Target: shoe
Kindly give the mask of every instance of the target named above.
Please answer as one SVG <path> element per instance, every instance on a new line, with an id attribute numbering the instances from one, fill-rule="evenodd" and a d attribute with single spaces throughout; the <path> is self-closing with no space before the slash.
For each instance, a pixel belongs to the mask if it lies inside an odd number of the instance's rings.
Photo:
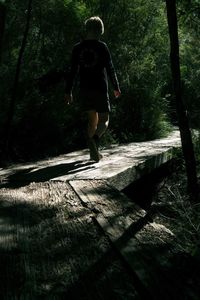
<path id="1" fill-rule="evenodd" d="M 99 136 L 95 134 L 93 137 L 94 140 L 97 148 L 97 150 L 99 150 L 100 140 Z"/>
<path id="2" fill-rule="evenodd" d="M 99 150 L 100 140 L 99 136 L 95 134 L 93 137 L 93 139 L 95 142 L 96 146 L 99 156 L 99 160 L 103 158 L 103 155 L 99 153 Z"/>
<path id="3" fill-rule="evenodd" d="M 90 160 L 95 160 L 93 161 L 98 162 L 103 158 L 102 154 L 98 153 L 98 156 L 93 156 L 90 152 Z"/>
<path id="4" fill-rule="evenodd" d="M 89 138 L 88 141 L 88 145 L 90 152 L 90 159 L 94 160 L 94 161 L 98 162 L 101 158 L 100 154 L 98 152 L 96 144 L 93 138 Z"/>

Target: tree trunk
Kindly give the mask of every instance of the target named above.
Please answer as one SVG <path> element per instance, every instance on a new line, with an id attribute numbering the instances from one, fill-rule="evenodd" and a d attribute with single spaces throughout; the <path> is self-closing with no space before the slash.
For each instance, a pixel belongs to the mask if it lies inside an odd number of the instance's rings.
<path id="1" fill-rule="evenodd" d="M 187 117 L 186 112 L 182 98 L 181 83 L 180 63 L 179 56 L 179 49 L 178 30 L 176 8 L 176 0 L 166 0 L 167 13 L 168 25 L 170 40 L 171 51 L 170 53 L 171 65 L 171 69 L 173 81 L 174 89 L 176 104 L 176 110 L 178 121 L 181 138 L 183 155 L 184 157 L 187 175 L 188 185 L 188 190 L 190 194 L 192 199 L 197 199 L 198 195 L 198 188 L 196 168 L 196 164 L 193 146 L 191 132 L 189 126 L 188 118 Z"/>
<path id="2" fill-rule="evenodd" d="M 9 148 L 10 144 L 10 135 L 12 123 L 14 115 L 15 103 L 16 103 L 18 86 L 19 82 L 21 68 L 23 56 L 25 49 L 28 35 L 30 24 L 31 13 L 32 7 L 32 0 L 28 0 L 27 16 L 26 20 L 26 24 L 24 33 L 21 46 L 19 53 L 17 62 L 15 75 L 13 87 L 11 97 L 7 120 L 6 124 L 5 133 L 6 143 L 5 141 L 6 152 Z"/>
<path id="3" fill-rule="evenodd" d="M 5 26 L 6 9 L 5 5 L 2 3 L 0 3 L 0 62 L 1 60 L 1 56 L 3 45 L 3 38 Z"/>

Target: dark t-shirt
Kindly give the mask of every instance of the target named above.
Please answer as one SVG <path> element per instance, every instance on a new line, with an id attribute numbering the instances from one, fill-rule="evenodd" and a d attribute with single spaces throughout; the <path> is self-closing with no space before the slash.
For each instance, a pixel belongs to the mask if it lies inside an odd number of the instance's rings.
<path id="1" fill-rule="evenodd" d="M 71 92 L 76 74 L 79 73 L 80 79 L 80 89 L 85 91 L 89 91 L 93 90 L 104 94 L 108 92 L 108 86 L 107 75 L 108 75 L 115 90 L 119 90 L 119 86 L 116 74 L 114 68 L 109 50 L 107 46 L 104 42 L 97 40 L 84 40 L 74 46 L 72 53 L 71 65 L 69 73 L 66 80 L 66 84 L 65 93 L 71 93 Z"/>

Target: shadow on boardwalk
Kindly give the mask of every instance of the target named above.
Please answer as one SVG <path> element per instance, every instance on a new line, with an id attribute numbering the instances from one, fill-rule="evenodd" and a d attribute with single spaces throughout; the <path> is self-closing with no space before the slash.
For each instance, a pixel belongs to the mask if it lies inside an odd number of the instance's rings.
<path id="1" fill-rule="evenodd" d="M 27 185 L 32 182 L 43 182 L 56 178 L 60 176 L 71 174 L 76 174 L 81 168 L 81 171 L 86 171 L 94 169 L 94 162 L 90 161 L 85 161 L 80 160 L 76 161 L 67 163 L 62 163 L 50 166 L 40 167 L 37 168 L 37 166 L 29 168 L 22 170 L 15 171 L 14 174 L 7 176 L 5 182 L 1 182 L 1 187 L 5 187 L 9 188 L 20 187 Z"/>
<path id="2" fill-rule="evenodd" d="M 20 188 L 8 189 L 4 188 L 0 190 L 0 230 L 1 234 L 0 247 L 0 298 L 12 300 L 16 299 L 37 300 L 35 299 L 56 300 L 65 299 L 96 300 L 105 299 L 128 300 L 151 299 L 145 292 L 144 287 L 117 251 L 111 245 L 107 238 L 94 221 L 95 214 L 81 204 L 79 199 L 68 183 L 58 182 L 45 182 L 43 183 L 34 183 Z M 145 264 L 149 266 L 152 273 L 152 282 L 158 290 L 152 299 L 157 300 L 163 299 L 168 300 L 194 299 L 195 290 L 193 290 L 190 298 L 190 289 L 195 287 L 194 281 L 196 277 L 196 287 L 198 291 L 198 281 L 200 277 L 198 266 L 191 257 L 174 251 L 169 244 L 155 246 L 146 236 L 145 242 L 134 253 L 135 259 L 138 263 L 142 259 L 141 271 L 146 272 Z M 130 238 L 139 232 L 149 223 L 149 218 L 145 217 L 137 222 L 127 230 L 118 242 L 125 245 Z M 170 261 L 167 256 L 163 265 L 159 262 L 160 257 L 170 252 Z M 152 252 L 156 260 L 152 260 Z M 192 288 L 190 278 L 193 278 Z M 103 203 L 98 204 L 103 207 Z"/>
<path id="3" fill-rule="evenodd" d="M 20 299 L 32 300 L 41 299 L 68 299 L 67 294 L 71 293 L 71 298 L 76 293 L 73 287 L 79 283 L 81 290 L 80 299 L 121 299 L 120 293 L 129 293 L 133 300 L 137 293 L 123 265 L 110 249 L 110 245 L 107 239 L 93 220 L 94 214 L 81 204 L 80 200 L 68 184 L 60 182 L 46 182 L 42 183 L 34 183 L 20 188 L 8 189 L 4 188 L 0 190 L 0 228 L 1 232 L 0 255 L 0 298 L 9 300 Z M 85 291 L 86 282 L 91 282 Z M 95 266 L 96 278 L 92 266 Z M 85 279 L 80 282 L 80 278 Z"/>
<path id="4" fill-rule="evenodd" d="M 149 228 L 153 222 L 153 217 L 146 216 L 128 227 L 116 242 L 124 247 L 132 237 L 139 234 L 135 241 L 140 240 L 133 252 L 133 248 L 129 248 L 129 254 L 133 256 L 135 262 L 142 274 L 150 274 L 150 281 L 146 282 L 157 292 L 150 294 L 121 255 L 118 248 L 110 242 L 95 221 L 96 213 L 104 210 L 111 198 L 115 200 L 115 206 L 109 208 L 113 215 L 109 220 L 114 225 L 120 215 L 117 210 L 121 204 L 116 201 L 118 191 L 113 189 L 113 195 L 109 194 L 104 203 L 98 196 L 95 205 L 95 210 L 90 209 L 82 203 L 68 182 L 47 181 L 68 174 L 75 174 L 80 170 L 84 172 L 90 171 L 95 169 L 94 163 L 77 159 L 62 162 L 62 158 L 56 165 L 52 160 L 52 165 L 45 164 L 12 171 L 7 178 L 7 182 L 1 185 L 0 196 L 0 231 L 1 235 L 0 244 L 0 299 L 11 300 L 19 299 L 32 300 L 42 299 L 51 300 L 63 299 L 98 300 L 102 299 L 131 300 L 149 299 L 158 300 L 181 300 L 186 299 L 197 300 L 193 295 L 198 294 L 199 268 L 191 257 L 177 251 L 171 243 L 157 244 L 152 242 L 155 237 L 147 234 Z M 95 198 L 96 192 L 93 187 L 85 191 L 86 197 L 90 194 L 91 198 Z M 122 200 L 122 217 L 130 216 Z M 126 193 L 134 196 L 135 190 L 131 187 Z M 106 194 L 103 186 L 99 191 L 99 195 Z M 139 191 L 147 185 L 143 182 L 139 187 Z M 144 196 L 145 201 L 149 195 L 147 191 Z M 125 161 L 131 158 L 124 157 Z M 140 158 L 145 158 L 140 154 Z M 164 260 L 159 259 L 164 256 Z"/>

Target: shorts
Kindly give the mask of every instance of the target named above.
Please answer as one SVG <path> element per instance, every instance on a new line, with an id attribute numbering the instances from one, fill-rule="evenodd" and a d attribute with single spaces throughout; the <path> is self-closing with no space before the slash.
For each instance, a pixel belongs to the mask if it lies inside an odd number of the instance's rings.
<path id="1" fill-rule="evenodd" d="M 93 110 L 99 113 L 111 112 L 110 111 L 110 104 L 109 97 L 107 93 L 102 93 L 98 91 L 87 91 L 84 90 L 80 91 L 79 100 L 81 107 L 82 110 L 84 111 L 88 111 Z"/>

